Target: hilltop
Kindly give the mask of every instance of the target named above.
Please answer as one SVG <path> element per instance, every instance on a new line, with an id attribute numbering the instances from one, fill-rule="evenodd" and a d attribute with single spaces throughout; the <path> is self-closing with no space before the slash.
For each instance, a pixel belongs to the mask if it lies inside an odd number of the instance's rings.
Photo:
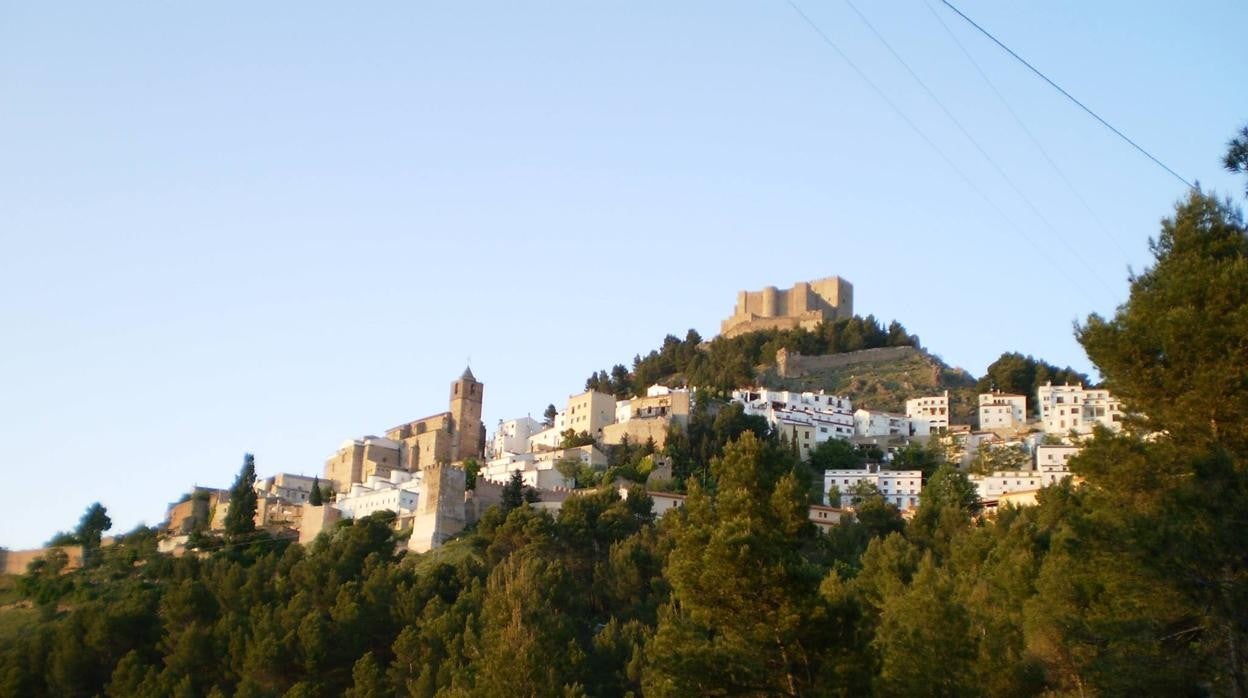
<path id="1" fill-rule="evenodd" d="M 649 385 L 694 386 L 720 395 L 750 384 L 773 389 L 818 390 L 849 397 L 857 407 L 903 413 L 906 399 L 948 390 L 954 422 L 969 423 L 975 411 L 976 378 L 964 370 L 947 366 L 941 359 L 923 349 L 917 336 L 911 334 L 896 320 L 885 326 L 870 315 L 822 322 L 810 329 L 765 329 L 703 341 L 696 331 L 689 329 L 684 340 L 668 334 L 658 349 L 634 358 L 631 371 L 622 364 L 591 374 L 585 386 L 622 398 L 643 393 Z"/>
<path id="2" fill-rule="evenodd" d="M 807 356 L 781 350 L 773 363 L 757 367 L 756 380 L 761 387 L 798 391 L 822 391 L 849 397 L 856 407 L 904 414 L 906 400 L 921 395 L 934 395 L 948 389 L 953 422 L 968 423 L 976 410 L 976 378 L 963 369 L 949 367 L 939 358 L 918 347 L 898 346 L 818 356 Z"/>

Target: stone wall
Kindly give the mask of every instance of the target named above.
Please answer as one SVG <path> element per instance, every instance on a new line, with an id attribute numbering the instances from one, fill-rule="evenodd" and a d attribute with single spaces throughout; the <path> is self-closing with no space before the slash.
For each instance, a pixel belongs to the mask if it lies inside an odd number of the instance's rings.
<path id="1" fill-rule="evenodd" d="M 799 282 L 789 289 L 781 290 L 772 285 L 756 292 L 740 291 L 733 315 L 721 323 L 721 333 L 728 337 L 765 329 L 790 329 L 799 327 L 811 329 L 823 321 L 851 317 L 853 313 L 853 298 L 852 283 L 834 276 L 809 282 Z"/>
<path id="2" fill-rule="evenodd" d="M 849 366 L 862 363 L 893 361 L 900 361 L 914 356 L 919 350 L 909 346 L 868 349 L 854 352 L 817 356 L 805 356 L 799 353 L 781 349 L 776 353 L 777 373 L 781 378 L 799 378 L 818 371 Z"/>
<path id="3" fill-rule="evenodd" d="M 22 575 L 26 573 L 28 565 L 35 560 L 41 558 L 54 548 L 40 548 L 34 549 L 13 551 L 0 549 L 0 573 L 16 575 Z M 57 546 L 67 555 L 67 564 L 64 571 L 80 568 L 82 564 L 82 546 L 72 545 L 74 546 Z"/>

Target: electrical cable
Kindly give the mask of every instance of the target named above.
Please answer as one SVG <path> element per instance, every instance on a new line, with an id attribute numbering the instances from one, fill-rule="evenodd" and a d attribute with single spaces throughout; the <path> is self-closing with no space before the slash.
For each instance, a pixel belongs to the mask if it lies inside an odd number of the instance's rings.
<path id="1" fill-rule="evenodd" d="M 905 114 L 827 34 L 792 0 L 784 0 L 790 7 L 876 94 L 901 119 L 935 152 L 966 185 L 982 199 L 1016 232 L 1035 248 L 1036 252 L 1077 288 L 1090 303 L 1095 304 L 1091 296 L 1079 281 L 1072 276 L 1065 266 L 1058 264 L 1039 243 L 1020 226 L 961 170 L 943 150 Z"/>
<path id="2" fill-rule="evenodd" d="M 1079 252 L 1052 224 L 1028 196 L 982 146 L 974 136 L 948 108 L 892 46 L 851 0 L 843 0 L 895 59 L 899 62 L 911 77 L 959 130 L 1005 182 L 1023 201 L 1049 232 L 1063 244 L 1067 250 L 1116 301 L 1120 300 L 1091 265 L 1082 256 Z"/>
<path id="3" fill-rule="evenodd" d="M 1045 148 L 966 48 L 940 16 L 929 0 L 923 0 L 924 5 L 986 84 L 1057 176 L 1066 186 L 1105 235 L 1126 259 L 1129 255 L 1116 236 L 1112 233 Z"/>
<path id="4" fill-rule="evenodd" d="M 1123 140 L 1185 185 L 1190 189 L 1198 189 L 1195 185 L 1189 182 L 1168 166 L 1097 114 L 1043 73 L 966 15 L 948 0 L 941 0 L 941 2 L 982 33 L 1010 55 L 1091 116 Z"/>

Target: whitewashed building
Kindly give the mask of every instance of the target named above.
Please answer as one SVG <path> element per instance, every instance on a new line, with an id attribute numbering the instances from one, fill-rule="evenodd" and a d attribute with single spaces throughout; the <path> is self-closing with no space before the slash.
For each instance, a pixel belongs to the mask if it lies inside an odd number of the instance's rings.
<path id="1" fill-rule="evenodd" d="M 421 489 L 421 474 L 397 470 L 392 470 L 387 478 L 371 476 L 363 483 L 353 483 L 347 492 L 337 494 L 330 506 L 341 512 L 343 518 L 353 519 L 365 517 L 375 512 L 385 510 L 392 511 L 401 518 L 414 515 Z"/>
<path id="2" fill-rule="evenodd" d="M 302 504 L 308 501 L 314 484 L 318 479 L 313 477 L 286 473 L 279 473 L 271 477 L 257 480 L 253 486 L 259 496 L 275 497 L 283 501 L 293 504 Z M 320 483 L 325 486 L 330 483 Z"/>
<path id="3" fill-rule="evenodd" d="M 1025 425 L 1027 420 L 1026 409 L 1026 397 L 1022 395 L 994 392 L 979 395 L 978 402 L 979 427 L 984 430 L 1016 428 Z"/>
<path id="4" fill-rule="evenodd" d="M 921 435 L 942 433 L 949 428 L 949 408 L 948 391 L 944 391 L 943 395 L 922 397 L 906 400 L 906 416 L 910 419 L 913 434 Z"/>
<path id="5" fill-rule="evenodd" d="M 895 471 L 880 469 L 877 465 L 862 469 L 828 470 L 824 471 L 824 505 L 836 507 L 838 503 L 829 501 L 828 493 L 833 486 L 838 487 L 842 500 L 839 505 L 847 504 L 854 488 L 861 482 L 867 482 L 876 486 L 887 501 L 902 510 L 917 508 L 922 487 L 922 472 L 918 470 Z"/>
<path id="6" fill-rule="evenodd" d="M 543 431 L 544 427 L 542 423 L 527 416 L 500 422 L 491 440 L 488 455 L 491 460 L 507 453 L 524 453 L 530 451 L 530 439 L 535 435 Z"/>
<path id="7" fill-rule="evenodd" d="M 1037 400 L 1044 431 L 1050 434 L 1064 435 L 1072 431 L 1079 435 L 1091 434 L 1097 423 L 1115 432 L 1120 431 L 1123 414 L 1120 402 L 1111 396 L 1107 389 L 1085 389 L 1082 384 L 1057 386 L 1047 383 L 1037 389 Z"/>
<path id="8" fill-rule="evenodd" d="M 1069 473 L 1069 460 L 1083 450 L 1081 446 L 1062 444 L 1038 444 L 1035 449 L 1035 463 L 1037 470 L 1044 472 Z"/>
<path id="9" fill-rule="evenodd" d="M 764 389 L 751 388 L 734 390 L 731 400 L 742 405 L 745 414 L 764 417 L 772 427 L 784 433 L 798 437 L 800 444 L 809 444 L 802 451 L 804 458 L 814 446 L 831 438 L 850 439 L 855 433 L 854 413 L 851 401 L 846 397 L 826 394 L 822 392 L 809 392 L 775 391 Z"/>
<path id="10" fill-rule="evenodd" d="M 864 437 L 910 436 L 910 421 L 906 416 L 875 410 L 859 409 L 854 412 L 855 435 Z"/>

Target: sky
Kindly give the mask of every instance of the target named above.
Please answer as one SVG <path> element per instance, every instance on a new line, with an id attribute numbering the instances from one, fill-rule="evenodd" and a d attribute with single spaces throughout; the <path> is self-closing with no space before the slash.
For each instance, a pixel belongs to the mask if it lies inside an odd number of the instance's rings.
<path id="1" fill-rule="evenodd" d="M 902 322 L 932 352 L 978 376 L 1005 350 L 1096 373 L 1071 334 L 1076 322 L 1126 301 L 1128 272 L 1149 265 L 1148 241 L 1186 188 L 1032 74 L 936 0 L 715 2 L 398 2 L 30 3 L 0 1 L 0 438 L 7 505 L 0 509 L 0 545 L 15 549 L 40 545 L 98 500 L 110 510 L 116 532 L 162 521 L 167 504 L 194 485 L 229 487 L 248 451 L 260 471 L 315 474 L 341 442 L 446 409 L 450 384 L 468 363 L 485 386 L 485 423 L 533 414 L 583 389 L 585 378 L 694 328 L 709 339 L 732 311 L 737 291 L 838 275 L 854 283 L 856 313 Z M 1242 182 L 1219 168 L 1226 141 L 1248 120 L 1246 4 L 1235 0 L 1190 3 L 960 0 L 959 8 L 1186 179 L 1242 202 Z M 857 12 L 910 67 L 900 64 Z"/>

